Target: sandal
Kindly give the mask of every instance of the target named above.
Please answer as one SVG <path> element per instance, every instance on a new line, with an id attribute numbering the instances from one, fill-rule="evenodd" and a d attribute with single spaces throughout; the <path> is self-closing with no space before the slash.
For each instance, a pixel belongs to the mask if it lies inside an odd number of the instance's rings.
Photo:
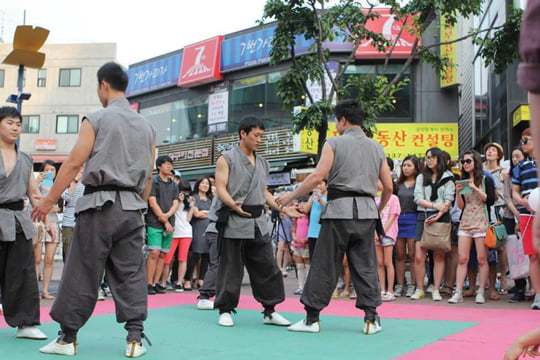
<path id="1" fill-rule="evenodd" d="M 499 295 L 496 291 L 492 291 L 491 293 L 490 291 L 489 299 L 494 301 L 499 300 L 500 300 L 500 296 Z"/>
<path id="2" fill-rule="evenodd" d="M 504 288 L 502 288 L 497 292 L 501 295 L 508 295 L 508 291 Z"/>
<path id="3" fill-rule="evenodd" d="M 339 296 L 339 298 L 349 298 L 350 294 L 348 291 L 343 291 Z"/>
<path id="4" fill-rule="evenodd" d="M 445 285 L 443 285 L 440 289 L 440 295 L 444 295 L 448 296 L 452 295 L 454 289 L 452 287 Z"/>
<path id="5" fill-rule="evenodd" d="M 55 298 L 55 297 L 46 292 L 44 292 L 43 294 L 42 292 L 41 298 L 45 300 L 54 300 Z"/>

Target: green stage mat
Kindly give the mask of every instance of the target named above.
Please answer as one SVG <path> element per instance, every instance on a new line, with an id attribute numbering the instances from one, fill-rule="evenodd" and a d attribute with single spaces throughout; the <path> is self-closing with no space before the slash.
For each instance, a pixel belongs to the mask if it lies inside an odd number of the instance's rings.
<path id="1" fill-rule="evenodd" d="M 287 332 L 286 327 L 263 325 L 261 311 L 239 309 L 238 314 L 233 316 L 235 327 L 225 328 L 217 325 L 218 311 L 199 311 L 192 305 L 179 306 L 150 310 L 145 332 L 153 343 L 151 347 L 145 344 L 149 351 L 142 359 L 232 359 L 236 360 L 251 359 L 261 360 L 270 359 L 324 359 L 351 358 L 375 360 L 392 359 L 435 342 L 440 339 L 474 326 L 475 322 L 387 319 L 382 320 L 383 331 L 379 334 L 368 336 L 361 333 L 363 322 L 361 318 L 322 315 L 321 320 L 321 333 L 315 334 Z M 106 360 L 123 358 L 126 333 L 122 325 L 115 322 L 115 315 L 93 316 L 79 334 L 77 360 L 90 359 Z M 38 353 L 38 349 L 51 340 L 41 341 L 14 339 L 15 329 L 0 328 L 0 359 L 69 359 L 65 357 Z M 58 330 L 57 323 L 45 323 L 40 328 L 53 339 Z M 294 322 L 302 319 L 303 313 L 281 313 Z"/>

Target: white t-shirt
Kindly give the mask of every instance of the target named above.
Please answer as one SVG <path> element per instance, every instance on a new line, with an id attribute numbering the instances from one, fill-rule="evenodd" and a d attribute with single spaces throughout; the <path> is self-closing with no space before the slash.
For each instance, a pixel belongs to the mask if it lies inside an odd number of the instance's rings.
<path id="1" fill-rule="evenodd" d="M 187 216 L 188 212 L 184 209 L 184 205 L 182 201 L 180 204 L 175 214 L 175 221 L 173 238 L 193 238 L 193 233 L 191 224 L 187 220 Z"/>

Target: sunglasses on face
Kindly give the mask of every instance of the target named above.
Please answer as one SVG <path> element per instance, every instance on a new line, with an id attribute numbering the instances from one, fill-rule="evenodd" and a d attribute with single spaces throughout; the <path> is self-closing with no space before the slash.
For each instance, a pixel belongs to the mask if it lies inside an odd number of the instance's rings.
<path id="1" fill-rule="evenodd" d="M 460 161 L 462 165 L 466 164 L 470 164 L 474 161 L 471 159 L 461 159 Z"/>
<path id="2" fill-rule="evenodd" d="M 527 144 L 530 141 L 532 141 L 532 138 L 528 137 L 524 137 L 520 139 L 520 144 L 523 145 Z"/>

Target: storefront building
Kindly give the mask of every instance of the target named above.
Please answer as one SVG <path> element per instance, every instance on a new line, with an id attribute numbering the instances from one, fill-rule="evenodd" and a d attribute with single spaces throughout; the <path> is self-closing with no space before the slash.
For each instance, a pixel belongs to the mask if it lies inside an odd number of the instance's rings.
<path id="1" fill-rule="evenodd" d="M 291 112 L 283 110 L 277 91 L 277 82 L 288 69 L 289 63 L 269 67 L 271 43 L 276 23 L 204 40 L 181 49 L 129 66 L 130 84 L 126 93 L 132 106 L 150 121 L 156 129 L 158 154 L 170 154 L 173 159 L 175 169 L 180 170 L 185 178 L 192 180 L 204 175 L 213 174 L 216 159 L 222 151 L 238 142 L 237 125 L 242 118 L 249 115 L 257 116 L 265 122 L 266 129 L 264 146 L 258 153 L 270 161 L 273 175 L 269 181 L 270 185 L 280 185 L 289 183 L 291 170 L 315 165 L 314 146 L 309 149 L 311 136 L 294 135 L 291 130 Z M 396 95 L 395 111 L 381 115 L 378 121 L 383 129 L 386 124 L 386 141 L 400 148 L 399 141 L 412 143 L 412 134 L 403 133 L 403 129 L 392 125 L 398 123 L 446 124 L 457 125 L 458 98 L 456 88 L 441 90 L 439 79 L 431 67 L 416 61 L 404 74 L 411 82 Z M 347 68 L 346 75 L 377 73 L 383 68 L 384 57 L 365 43 L 355 51 L 355 62 Z M 403 39 L 386 69 L 386 75 L 391 76 L 399 71 L 410 51 L 412 42 Z M 352 44 L 340 41 L 327 44 L 335 60 L 332 64 L 336 71 L 352 51 Z M 422 153 L 429 145 L 438 146 L 442 141 L 428 140 L 428 134 L 416 135 L 416 153 Z M 379 26 L 392 31 L 388 36 L 394 36 L 401 30 L 391 16 L 383 15 Z M 308 51 L 310 44 L 304 38 L 297 38 L 296 54 Z M 451 142 L 447 141 L 457 156 L 457 126 Z"/>

